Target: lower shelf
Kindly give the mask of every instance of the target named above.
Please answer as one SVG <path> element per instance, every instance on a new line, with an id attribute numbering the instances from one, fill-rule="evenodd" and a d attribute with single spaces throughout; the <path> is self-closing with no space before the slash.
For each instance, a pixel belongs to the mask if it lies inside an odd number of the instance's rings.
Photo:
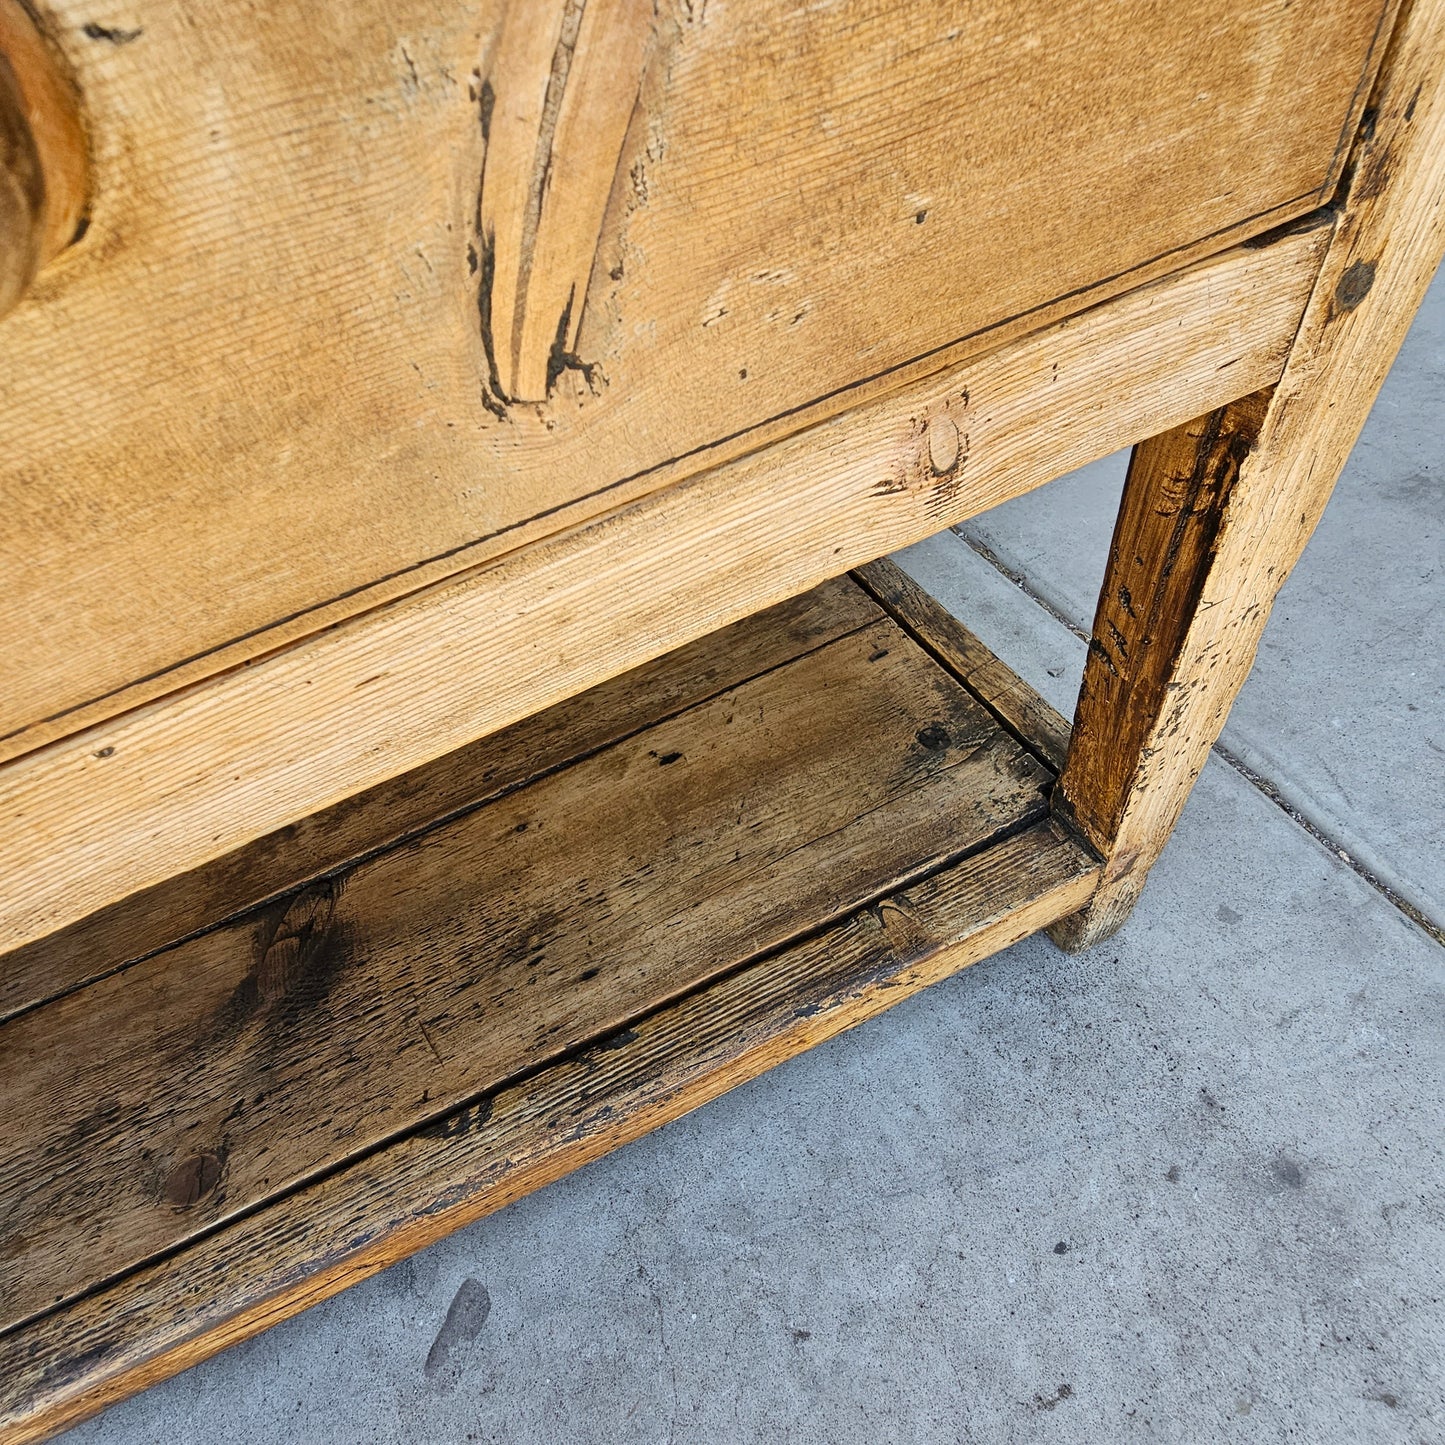
<path id="1" fill-rule="evenodd" d="M 0 1153 L 0 1434 L 36 1439 L 286 1316 L 1083 906 L 1097 879 L 1093 857 L 1048 818 L 1047 794 L 1064 731 L 1059 718 L 889 565 L 878 564 L 723 632 L 1 960 L 0 1093 L 8 1126 Z"/>

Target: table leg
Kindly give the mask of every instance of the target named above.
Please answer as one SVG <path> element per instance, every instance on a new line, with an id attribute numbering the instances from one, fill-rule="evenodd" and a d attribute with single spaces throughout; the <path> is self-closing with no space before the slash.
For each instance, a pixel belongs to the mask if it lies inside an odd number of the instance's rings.
<path id="1" fill-rule="evenodd" d="M 1106 939 L 1124 922 L 1175 823 L 1251 664 L 1274 598 L 1304 548 L 1445 249 L 1445 0 L 1416 0 L 1403 14 L 1360 133 L 1335 217 L 1334 235 L 1278 385 L 1138 445 L 1131 463 L 1095 623 L 1070 749 L 1055 792 L 1054 810 L 1087 838 L 1105 859 L 1104 879 L 1087 908 L 1050 930 L 1060 945 L 1077 950 Z"/>

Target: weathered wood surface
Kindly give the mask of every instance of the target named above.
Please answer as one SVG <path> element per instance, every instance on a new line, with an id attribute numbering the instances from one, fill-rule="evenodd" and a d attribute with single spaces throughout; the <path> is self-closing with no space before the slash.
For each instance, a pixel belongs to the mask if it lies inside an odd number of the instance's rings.
<path id="1" fill-rule="evenodd" d="M 1140 283 L 1322 202 L 1333 188 L 1387 0 L 1180 0 L 1164 7 L 1133 0 L 854 0 L 826 7 L 684 0 L 490 0 L 439 8 L 428 0 L 299 7 L 130 0 L 123 16 L 98 18 L 89 0 L 54 0 L 45 19 L 80 87 L 96 175 L 89 230 L 5 321 L 0 449 L 6 599 L 27 623 L 7 640 L 0 683 L 0 733 L 15 753 L 118 713 L 760 445 L 896 382 Z"/>
<path id="2" fill-rule="evenodd" d="M 460 746 L 685 642 L 1031 488 L 1128 442 L 1157 432 L 1277 379 L 1323 249 L 1324 231 L 1307 230 L 1222 255 L 616 512 L 601 522 L 519 552 L 468 575 L 24 758 L 0 770 L 0 816 L 6 818 L 6 868 L 0 878 L 0 945 L 14 947 Z"/>
<path id="3" fill-rule="evenodd" d="M 1226 709 L 1244 675 L 1232 669 L 1216 682 L 1207 671 L 1195 677 L 1181 677 L 1178 667 L 1208 585 L 1240 470 L 1256 444 L 1271 396 L 1263 390 L 1137 446 L 1131 459 L 1096 616 L 1077 711 L 1077 721 L 1056 806 L 1109 860 L 1110 886 L 1132 881 L 1114 892 L 1110 918 L 1126 916 L 1164 839 L 1128 824 L 1131 811 L 1150 808 L 1146 796 L 1166 774 L 1162 764 L 1175 756 L 1184 704 L 1193 689 L 1217 687 Z M 1257 605 L 1257 590 L 1240 599 L 1244 606 Z"/>
<path id="4" fill-rule="evenodd" d="M 457 813 L 503 795 L 565 765 L 881 619 L 883 612 L 853 582 L 840 578 L 728 627 L 409 773 L 354 796 L 192 871 L 125 898 L 66 929 L 5 955 L 0 962 L 0 1020 L 165 947 L 207 926 Z"/>
<path id="5" fill-rule="evenodd" d="M 87 949 L 116 958 L 190 928 L 204 930 L 0 1024 L 0 1108 L 15 1124 L 0 1141 L 0 1439 L 34 1439 L 292 1312 L 1082 905 L 1098 865 L 1046 817 L 1049 772 L 939 660 L 941 613 L 916 603 L 908 632 L 852 581 L 841 578 L 238 855 L 186 897 L 181 882 L 88 923 Z M 947 645 L 976 660 L 978 646 L 950 622 Z M 229 919 L 236 904 L 276 892 L 291 889 Z"/>
<path id="6" fill-rule="evenodd" d="M 9 1121 L 0 1145 L 0 1257 L 8 1260 L 0 1326 L 12 1325 L 193 1236 L 550 1058 L 1044 814 L 1051 775 L 890 619 L 881 620 L 704 701 L 411 840 L 0 1026 L 0 1113 Z"/>
<path id="7" fill-rule="evenodd" d="M 0 1339 L 0 1418 L 6 1441 L 33 1441 L 313 1304 L 432 1241 L 695 1107 L 1079 907 L 1094 885 L 1096 865 L 1051 823 L 1042 823 L 835 922 L 820 932 L 672 1004 L 525 1080 L 483 1096 L 169 1257 Z"/>
<path id="8" fill-rule="evenodd" d="M 1404 12 L 1354 153 L 1338 224 L 1281 381 L 1267 396 L 1252 398 L 1145 444 L 1131 470 L 1096 623 L 1070 756 L 1057 789 L 1058 802 L 1106 857 L 1104 882 L 1088 910 L 1053 930 L 1060 943 L 1079 949 L 1108 937 L 1126 917 L 1172 828 L 1250 667 L 1274 598 L 1304 548 L 1445 249 L 1445 0 L 1415 0 Z M 1157 590 L 1132 611 L 1125 601 L 1141 568 Z M 1178 508 L 1194 486 L 1199 515 Z M 1179 564 L 1164 565 L 1177 539 Z"/>
<path id="9" fill-rule="evenodd" d="M 855 570 L 856 581 L 944 666 L 957 677 L 990 709 L 1003 725 L 1056 771 L 1063 766 L 1070 737 L 1070 723 L 960 622 L 889 559 L 885 558 Z"/>

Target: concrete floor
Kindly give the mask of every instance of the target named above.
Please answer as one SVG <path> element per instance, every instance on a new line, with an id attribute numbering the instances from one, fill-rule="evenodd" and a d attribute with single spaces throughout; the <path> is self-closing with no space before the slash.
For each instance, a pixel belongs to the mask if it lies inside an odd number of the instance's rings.
<path id="1" fill-rule="evenodd" d="M 1445 947 L 1445 393 L 1445 279 L 1438 280 L 1317 537 L 1277 607 L 1254 676 L 1132 921 L 1114 941 L 1077 959 L 1030 940 L 331 1301 L 119 1407 L 66 1438 L 107 1445 L 201 1435 L 229 1442 L 965 1442 L 1445 1442 Z M 1060 705 L 1071 705 L 1092 607 L 1121 468 L 1116 458 L 911 550 L 899 559 Z M 1024 580 L 1024 591 L 983 558 L 983 547 Z"/>

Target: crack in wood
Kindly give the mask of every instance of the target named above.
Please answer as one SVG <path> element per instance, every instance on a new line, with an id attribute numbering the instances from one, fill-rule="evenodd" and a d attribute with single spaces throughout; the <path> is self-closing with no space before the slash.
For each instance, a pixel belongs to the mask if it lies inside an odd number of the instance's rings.
<path id="1" fill-rule="evenodd" d="M 488 369 L 484 404 L 499 418 L 516 402 L 546 402 L 564 371 L 578 371 L 595 392 L 601 371 L 578 354 L 577 342 L 612 185 L 638 96 L 655 20 L 646 0 L 555 0 L 549 13 L 516 0 L 507 8 L 480 93 L 485 149 L 478 194 L 475 243 L 479 322 Z"/>

